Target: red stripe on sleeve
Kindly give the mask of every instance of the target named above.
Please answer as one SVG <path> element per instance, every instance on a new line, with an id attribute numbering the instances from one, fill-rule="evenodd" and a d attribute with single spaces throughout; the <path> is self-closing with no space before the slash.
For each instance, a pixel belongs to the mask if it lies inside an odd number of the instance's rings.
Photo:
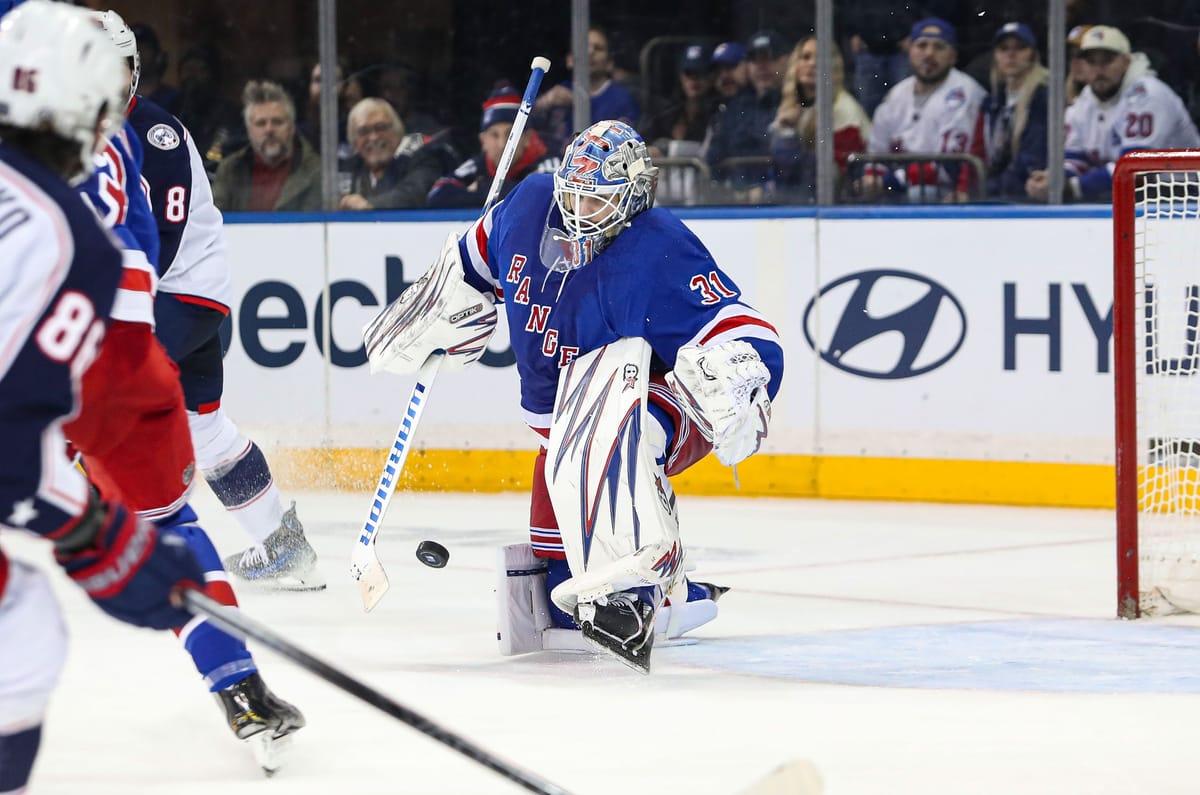
<path id="1" fill-rule="evenodd" d="M 476 231 L 475 240 L 478 251 L 481 258 L 485 264 L 489 264 L 487 251 L 488 237 L 484 227 L 484 220 L 481 218 L 476 227 Z"/>
<path id="2" fill-rule="evenodd" d="M 751 325 L 758 326 L 768 329 L 773 333 L 778 334 L 777 330 L 770 324 L 764 320 L 750 316 L 735 316 L 726 319 L 720 322 L 706 335 L 700 340 L 699 344 L 704 345 L 712 339 L 728 331 L 741 326 Z"/>
<path id="3" fill-rule="evenodd" d="M 197 296 L 178 294 L 174 294 L 173 297 L 181 302 L 205 307 L 219 312 L 223 315 L 229 316 L 230 311 L 228 307 L 216 301 Z"/>
<path id="4" fill-rule="evenodd" d="M 144 271 L 126 268 L 123 271 L 120 283 L 118 288 L 138 292 L 153 293 L 153 283 L 150 274 Z"/>

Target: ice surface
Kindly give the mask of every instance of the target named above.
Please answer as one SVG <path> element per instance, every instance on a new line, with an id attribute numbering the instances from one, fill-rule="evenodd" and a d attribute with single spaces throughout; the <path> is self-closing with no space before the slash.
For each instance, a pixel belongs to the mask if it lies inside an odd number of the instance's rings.
<path id="1" fill-rule="evenodd" d="M 830 795 L 930 793 L 1193 793 L 1199 790 L 1200 623 L 1194 619 L 1115 621 L 1113 522 L 1111 512 L 854 502 L 680 498 L 684 538 L 701 578 L 732 586 L 716 621 L 698 632 L 701 644 L 655 650 L 653 674 L 645 678 L 610 660 L 565 652 L 503 659 L 496 651 L 491 562 L 498 544 L 521 539 L 528 512 L 525 496 L 396 495 L 378 545 L 393 586 L 375 612 L 364 614 L 347 567 L 351 545 L 368 507 L 367 494 L 299 493 L 292 496 L 331 585 L 324 593 L 241 593 L 245 612 L 439 724 L 575 793 L 733 793 L 784 760 L 804 757 L 818 765 Z M 256 656 L 273 690 L 302 709 L 309 720 L 285 769 L 268 781 L 258 772 L 249 749 L 234 739 L 173 636 L 126 628 L 107 618 L 55 573 L 72 634 L 71 657 L 49 714 L 31 794 L 240 795 L 247 793 L 510 793 L 520 788 L 262 649 Z M 201 485 L 195 503 L 223 554 L 245 547 L 245 537 Z M 428 569 L 414 558 L 414 548 L 425 537 L 445 543 L 452 555 L 445 570 Z M 5 538 L 7 550 L 54 568 L 40 542 Z"/>

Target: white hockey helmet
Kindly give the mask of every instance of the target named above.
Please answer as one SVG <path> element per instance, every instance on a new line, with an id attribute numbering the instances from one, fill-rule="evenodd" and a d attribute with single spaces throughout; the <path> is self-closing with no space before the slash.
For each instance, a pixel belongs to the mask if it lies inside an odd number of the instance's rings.
<path id="1" fill-rule="evenodd" d="M 127 105 L 132 99 L 137 90 L 140 78 L 141 65 L 135 34 L 115 10 L 93 12 L 95 18 L 107 34 L 122 56 L 127 59 L 131 74 Z"/>
<path id="2" fill-rule="evenodd" d="M 88 10 L 45 0 L 30 0 L 6 14 L 0 22 L 0 124 L 31 130 L 48 130 L 79 144 L 82 172 L 74 177 L 80 181 L 93 169 L 93 157 L 105 141 L 123 122 L 124 99 L 120 89 L 125 69 L 120 55 Z"/>

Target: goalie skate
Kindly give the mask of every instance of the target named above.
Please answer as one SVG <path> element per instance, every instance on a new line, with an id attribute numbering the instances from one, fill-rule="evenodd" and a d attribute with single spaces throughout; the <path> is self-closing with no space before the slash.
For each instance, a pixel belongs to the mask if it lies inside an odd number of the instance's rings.
<path id="1" fill-rule="evenodd" d="M 580 627 L 584 639 L 595 648 L 615 656 L 624 664 L 641 673 L 648 674 L 650 669 L 650 656 L 653 649 L 656 605 L 639 599 L 634 593 L 614 593 L 597 601 L 580 602 L 576 605 L 575 618 Z"/>

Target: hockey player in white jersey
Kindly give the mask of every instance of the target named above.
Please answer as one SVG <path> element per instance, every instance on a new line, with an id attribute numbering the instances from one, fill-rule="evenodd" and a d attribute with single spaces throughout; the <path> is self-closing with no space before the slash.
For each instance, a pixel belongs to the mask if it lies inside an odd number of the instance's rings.
<path id="1" fill-rule="evenodd" d="M 133 83 L 127 118 L 142 151 L 142 177 L 148 185 L 152 221 L 149 234 L 156 234 L 158 290 L 154 305 L 155 334 L 178 369 L 197 466 L 220 501 L 255 542 L 245 551 L 225 558 L 222 565 L 229 574 L 259 586 L 285 590 L 321 590 L 326 582 L 317 567 L 317 555 L 308 542 L 293 502 L 286 510 L 263 451 L 240 431 L 222 408 L 223 362 L 219 330 L 232 302 L 232 283 L 220 211 L 216 208 L 203 163 L 190 133 L 176 117 L 136 93 L 140 69 L 135 35 L 116 12 L 110 10 L 99 17 L 111 39 L 132 62 Z"/>
<path id="2" fill-rule="evenodd" d="M 123 270 L 115 242 L 68 182 L 81 182 L 93 168 L 95 155 L 120 125 L 122 60 L 85 11 L 60 3 L 30 2 L 0 22 L 0 200 L 5 205 L 0 232 L 0 339 L 0 431 L 5 454 L 0 461 L 0 530 L 19 529 L 45 538 L 53 545 L 55 562 L 109 615 L 135 626 L 163 629 L 184 625 L 191 616 L 170 603 L 170 593 L 184 583 L 196 587 L 205 580 L 203 570 L 183 538 L 136 515 L 121 498 L 101 499 L 67 456 L 62 422 L 80 409 L 81 376 L 93 363 L 107 329 Z M 0 793 L 24 793 L 40 743 L 43 716 L 66 655 L 66 631 L 49 582 L 38 569 L 0 553 Z M 99 678 L 95 687 L 113 686 Z"/>
<path id="3" fill-rule="evenodd" d="M 1090 75 L 1088 85 L 1067 109 L 1065 117 L 1066 139 L 1064 147 L 1067 198 L 1086 201 L 1107 201 L 1111 193 L 1111 178 L 1117 159 L 1126 152 L 1138 149 L 1194 148 L 1200 145 L 1200 136 L 1182 101 L 1170 87 L 1155 77 L 1145 53 L 1132 53 L 1129 40 L 1119 29 L 1107 26 L 1093 26 L 1080 39 L 1080 56 L 1089 63 Z M 1031 174 L 1025 189 L 1031 200 L 1047 200 L 1048 177 L 1044 171 Z"/>
<path id="4" fill-rule="evenodd" d="M 909 55 L 913 73 L 891 89 L 874 113 L 867 154 L 885 155 L 889 153 L 970 154 L 986 160 L 983 108 L 986 92 L 973 78 L 953 67 L 957 58 L 957 39 L 954 27 L 937 17 L 918 21 L 912 28 Z M 928 201 L 965 197 L 974 185 L 975 173 L 959 164 L 931 161 L 894 169 L 874 164 L 868 165 L 862 178 L 862 193 L 868 198 L 874 198 L 885 192 L 906 192 L 913 200 Z"/>

